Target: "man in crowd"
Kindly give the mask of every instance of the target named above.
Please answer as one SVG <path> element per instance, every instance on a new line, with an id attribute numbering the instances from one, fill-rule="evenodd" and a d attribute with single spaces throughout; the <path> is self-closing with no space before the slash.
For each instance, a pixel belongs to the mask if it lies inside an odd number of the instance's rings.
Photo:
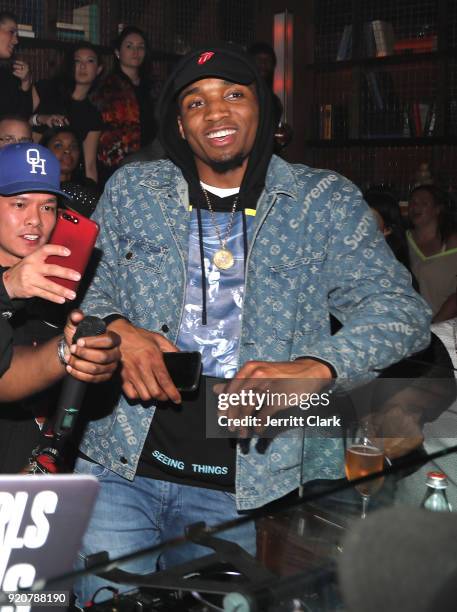
<path id="1" fill-rule="evenodd" d="M 28 142 L 32 142 L 32 134 L 31 127 L 27 120 L 18 115 L 5 115 L 0 118 L 0 149 L 10 144 L 14 144 Z"/>
<path id="2" fill-rule="evenodd" d="M 103 382 L 109 379 L 115 370 L 119 359 L 118 338 L 111 332 L 94 337 L 81 338 L 74 346 L 72 340 L 78 324 L 84 317 L 81 311 L 75 310 L 68 317 L 63 336 L 58 336 L 44 344 L 37 347 L 12 346 L 13 336 L 11 328 L 3 315 L 6 302 L 2 299 L 5 295 L 0 281 L 0 306 L 1 310 L 0 325 L 0 401 L 17 401 L 45 389 L 59 380 L 67 373 L 84 382 Z M 63 364 L 60 347 L 62 343 L 65 357 Z"/>
<path id="3" fill-rule="evenodd" d="M 46 308 L 41 309 L 49 316 L 49 308 L 75 299 L 76 293 L 50 280 L 49 276 L 79 281 L 79 273 L 69 268 L 45 263 L 49 255 L 69 256 L 69 250 L 62 246 L 47 244 L 56 222 L 58 197 L 68 198 L 59 188 L 60 164 L 50 150 L 32 143 L 26 142 L 2 148 L 0 152 L 0 372 L 0 445 L 2 449 L 0 472 L 16 472 L 24 467 L 40 435 L 33 418 L 39 414 L 37 397 L 28 405 L 16 403 L 21 399 L 48 388 L 62 378 L 66 372 L 85 382 L 101 382 L 107 380 L 117 367 L 119 356 L 119 338 L 111 332 L 98 337 L 81 339 L 76 346 L 71 346 L 75 328 L 84 316 L 76 310 L 69 316 L 63 332 L 37 314 L 34 298 L 46 299 Z M 48 390 L 42 400 L 49 410 L 51 397 Z M 16 129 L 7 129 L 10 136 L 20 138 Z M 65 321 L 65 311 L 59 317 Z M 6 129 L 4 121 L 0 125 Z"/>
<path id="4" fill-rule="evenodd" d="M 104 254 L 84 303 L 88 312 L 102 317 L 122 338 L 121 351 L 123 392 L 112 413 L 87 427 L 81 450 L 88 457 L 77 460 L 76 471 L 101 475 L 101 493 L 83 544 L 82 557 L 106 549 L 112 558 L 182 534 L 185 525 L 201 520 L 214 524 L 237 517 L 239 511 L 258 507 L 287 494 L 303 483 L 320 478 L 334 479 L 343 476 L 343 440 L 308 438 L 304 429 L 292 437 L 278 434 L 269 446 L 259 445 L 253 432 L 240 431 L 247 440 L 237 448 L 233 440 L 205 438 L 205 384 L 193 396 L 179 393 L 164 366 L 163 351 L 202 351 L 204 376 L 234 377 L 233 385 L 248 379 L 295 379 L 305 390 L 318 392 L 330 384 L 357 384 L 375 377 L 376 371 L 426 346 L 429 340 L 429 313 L 422 299 L 411 289 L 409 274 L 392 257 L 356 187 L 336 173 L 288 163 L 272 155 L 274 125 L 271 95 L 250 58 L 234 46 L 211 46 L 186 55 L 165 84 L 158 108 L 162 143 L 171 161 L 128 165 L 111 177 L 95 214 L 101 226 L 99 245 Z M 249 551 L 255 552 L 255 529 L 246 525 L 226 533 Z M 159 558 L 161 568 L 203 552 L 189 546 L 186 550 L 170 549 Z M 93 577 L 81 580 L 76 589 L 80 603 L 88 600 L 105 581 Z M 142 573 L 154 570 L 157 559 L 152 557 L 128 564 L 127 570 Z M 334 337 L 330 333 L 329 312 L 337 316 L 344 326 Z M 228 411 L 241 417 L 250 414 L 252 406 Z"/>

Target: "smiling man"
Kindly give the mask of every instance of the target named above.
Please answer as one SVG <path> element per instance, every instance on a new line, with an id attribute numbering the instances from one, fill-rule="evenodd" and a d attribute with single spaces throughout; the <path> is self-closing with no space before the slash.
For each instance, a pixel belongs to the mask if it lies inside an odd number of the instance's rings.
<path id="1" fill-rule="evenodd" d="M 171 161 L 127 165 L 110 179 L 95 215 L 101 226 L 100 243 L 104 255 L 83 305 L 92 313 L 103 317 L 121 337 L 123 395 L 110 415 L 88 426 L 81 450 L 90 460 L 80 458 L 76 471 L 100 475 L 101 493 L 83 545 L 82 557 L 106 549 L 112 558 L 183 534 L 185 525 L 204 519 L 209 525 L 238 517 L 238 511 L 257 507 L 287 494 L 304 482 L 319 478 L 339 478 L 343 472 L 343 444 L 338 440 L 305 439 L 303 426 L 294 438 L 278 435 L 266 451 L 253 440 L 240 450 L 234 440 L 205 438 L 205 383 L 192 395 L 180 394 L 172 382 L 163 362 L 163 351 L 201 351 L 204 376 L 234 378 L 231 385 L 249 378 L 296 379 L 310 392 L 349 378 L 352 384 L 375 377 L 375 371 L 423 347 L 428 341 L 429 314 L 421 298 L 412 290 L 408 273 L 394 260 L 357 188 L 337 173 L 290 164 L 272 155 L 274 126 L 271 95 L 251 59 L 235 46 L 218 44 L 185 55 L 167 82 L 158 105 L 162 142 Z M 207 552 L 206 548 L 190 547 L 165 551 L 157 562 L 161 568 Z M 255 553 L 255 528 L 243 525 L 225 535 Z M 91 576 L 77 586 L 79 601 L 87 601 L 105 581 Z M 157 558 L 152 557 L 128 564 L 127 570 L 142 573 L 155 570 Z M 336 336 L 330 336 L 329 313 L 335 314 L 345 325 Z M 227 416 L 240 419 L 251 413 L 252 406 L 239 406 Z"/>

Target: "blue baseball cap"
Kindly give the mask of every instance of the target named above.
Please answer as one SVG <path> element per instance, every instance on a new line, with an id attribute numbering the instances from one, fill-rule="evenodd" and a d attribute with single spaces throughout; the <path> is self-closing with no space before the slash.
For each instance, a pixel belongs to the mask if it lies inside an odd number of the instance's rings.
<path id="1" fill-rule="evenodd" d="M 60 189 L 60 163 L 50 150 L 38 144 L 27 142 L 28 143 L 12 144 L 0 149 L 0 195 L 7 196 L 23 193 L 36 192 L 51 193 L 70 199 L 66 193 Z"/>

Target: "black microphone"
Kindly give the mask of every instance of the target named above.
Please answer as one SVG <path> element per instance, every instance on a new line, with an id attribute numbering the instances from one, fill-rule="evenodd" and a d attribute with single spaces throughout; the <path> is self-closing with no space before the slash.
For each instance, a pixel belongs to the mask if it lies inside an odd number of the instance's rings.
<path id="1" fill-rule="evenodd" d="M 86 391 L 87 383 L 76 379 L 69 374 L 67 374 L 64 380 L 58 402 L 54 421 L 53 432 L 53 437 L 58 440 L 67 435 L 72 431 Z M 98 317 L 94 316 L 87 316 L 79 324 L 72 340 L 72 344 L 75 344 L 79 338 L 101 335 L 106 332 L 106 325 L 104 321 Z"/>
<path id="2" fill-rule="evenodd" d="M 34 450 L 29 465 L 24 471 L 31 474 L 44 473 L 56 473 L 60 470 L 62 462 L 62 451 L 64 443 L 74 428 L 87 387 L 87 383 L 76 379 L 68 373 L 63 382 L 57 405 L 55 416 L 51 425 L 46 427 L 44 435 L 48 441 Z M 72 344 L 76 343 L 79 338 L 100 335 L 106 332 L 106 323 L 97 316 L 86 316 L 79 324 L 72 340 Z"/>

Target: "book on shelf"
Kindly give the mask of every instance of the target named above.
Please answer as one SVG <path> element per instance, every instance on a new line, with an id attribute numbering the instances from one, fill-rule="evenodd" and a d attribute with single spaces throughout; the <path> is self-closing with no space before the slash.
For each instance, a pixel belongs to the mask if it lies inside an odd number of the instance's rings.
<path id="1" fill-rule="evenodd" d="M 365 77 L 364 94 L 363 98 L 365 101 L 362 111 L 363 120 L 362 129 L 362 133 L 364 137 L 375 138 L 396 138 L 405 136 L 405 122 L 404 109 L 401 105 L 395 91 L 393 79 L 389 71 L 380 71 L 368 70 L 364 73 Z"/>
<path id="2" fill-rule="evenodd" d="M 424 53 L 436 51 L 437 47 L 437 35 L 432 35 L 424 37 L 397 40 L 394 44 L 394 51 L 396 54 L 411 53 Z"/>
<path id="3" fill-rule="evenodd" d="M 421 116 L 419 107 L 419 103 L 415 102 L 411 105 L 412 109 L 412 119 L 414 127 L 415 136 L 417 137 L 421 137 L 422 135 L 422 129 Z"/>
<path id="4" fill-rule="evenodd" d="M 374 20 L 371 22 L 376 46 L 376 57 L 385 57 L 394 54 L 394 33 L 392 24 L 390 22 L 379 20 Z"/>
<path id="5" fill-rule="evenodd" d="M 404 135 L 407 137 L 413 137 L 413 138 L 418 136 L 417 127 L 417 122 L 415 118 L 416 115 L 414 111 L 414 103 L 410 103 L 405 105 L 404 112 Z"/>
<path id="6" fill-rule="evenodd" d="M 409 103 L 405 108 L 405 116 L 407 120 L 408 128 L 406 135 L 412 137 L 428 137 L 434 134 L 436 119 L 436 105 L 427 103 L 417 102 Z"/>
<path id="7" fill-rule="evenodd" d="M 425 136 L 425 126 L 430 107 L 430 104 L 426 103 L 419 103 L 417 104 L 418 108 L 418 112 L 420 121 L 421 133 L 422 136 Z"/>
<path id="8" fill-rule="evenodd" d="M 320 138 L 324 140 L 330 140 L 332 137 L 332 104 L 325 104 L 320 106 Z"/>
<path id="9" fill-rule="evenodd" d="M 352 56 L 352 25 L 350 24 L 344 26 L 343 33 L 340 42 L 337 54 L 337 61 L 342 61 L 350 59 Z"/>
<path id="10" fill-rule="evenodd" d="M 28 30 L 22 30 L 18 28 L 18 34 L 19 38 L 35 38 L 35 32 Z"/>
<path id="11" fill-rule="evenodd" d="M 76 23 L 64 22 L 56 22 L 56 26 L 58 30 L 66 30 L 71 31 L 80 32 L 84 33 L 84 26 L 81 25 Z"/>
<path id="12" fill-rule="evenodd" d="M 366 57 L 385 57 L 394 54 L 394 32 L 392 23 L 380 20 L 374 20 L 363 24 L 363 37 L 365 48 L 365 53 Z"/>
<path id="13" fill-rule="evenodd" d="M 33 30 L 33 26 L 30 24 L 26 24 L 18 23 L 17 26 L 18 36 L 24 38 L 35 38 L 35 33 Z"/>
<path id="14" fill-rule="evenodd" d="M 60 40 L 64 40 L 74 42 L 85 40 L 85 31 L 84 26 L 78 24 L 62 22 L 56 22 L 57 34 L 57 38 Z"/>
<path id="15" fill-rule="evenodd" d="M 319 106 L 319 138 L 323 140 L 338 140 L 347 138 L 348 133 L 347 112 L 347 107 L 343 104 L 324 104 Z"/>
<path id="16" fill-rule="evenodd" d="M 431 103 L 433 104 L 427 105 L 428 109 L 425 118 L 423 126 L 423 134 L 426 138 L 434 135 L 435 126 L 436 122 L 436 107 L 435 103 Z"/>
<path id="17" fill-rule="evenodd" d="M 383 96 L 381 92 L 377 75 L 375 71 L 365 71 L 365 76 L 370 96 L 375 108 L 380 111 L 384 110 L 384 101 Z"/>
<path id="18" fill-rule="evenodd" d="M 457 134 L 457 99 L 450 99 L 448 106 L 448 125 L 449 133 L 454 136 Z"/>
<path id="19" fill-rule="evenodd" d="M 372 24 L 372 22 L 365 22 L 363 25 L 363 40 L 365 47 L 365 57 L 376 57 L 376 46 Z"/>
<path id="20" fill-rule="evenodd" d="M 28 37 L 41 36 L 44 30 L 45 13 L 46 13 L 44 0 L 21 0 L 21 3 L 15 3 L 17 5 L 17 11 L 20 15 L 20 24 L 18 24 L 18 30 L 20 29 L 24 32 L 27 30 L 37 33 L 34 36 L 28 35 Z M 22 34 L 25 38 L 27 35 L 24 33 Z"/>
<path id="21" fill-rule="evenodd" d="M 94 44 L 99 44 L 100 42 L 99 8 L 97 4 L 92 3 L 73 9 L 73 23 L 84 26 L 85 38 Z"/>
<path id="22" fill-rule="evenodd" d="M 333 104 L 332 123 L 332 138 L 336 140 L 345 140 L 348 136 L 348 113 L 346 104 Z"/>

